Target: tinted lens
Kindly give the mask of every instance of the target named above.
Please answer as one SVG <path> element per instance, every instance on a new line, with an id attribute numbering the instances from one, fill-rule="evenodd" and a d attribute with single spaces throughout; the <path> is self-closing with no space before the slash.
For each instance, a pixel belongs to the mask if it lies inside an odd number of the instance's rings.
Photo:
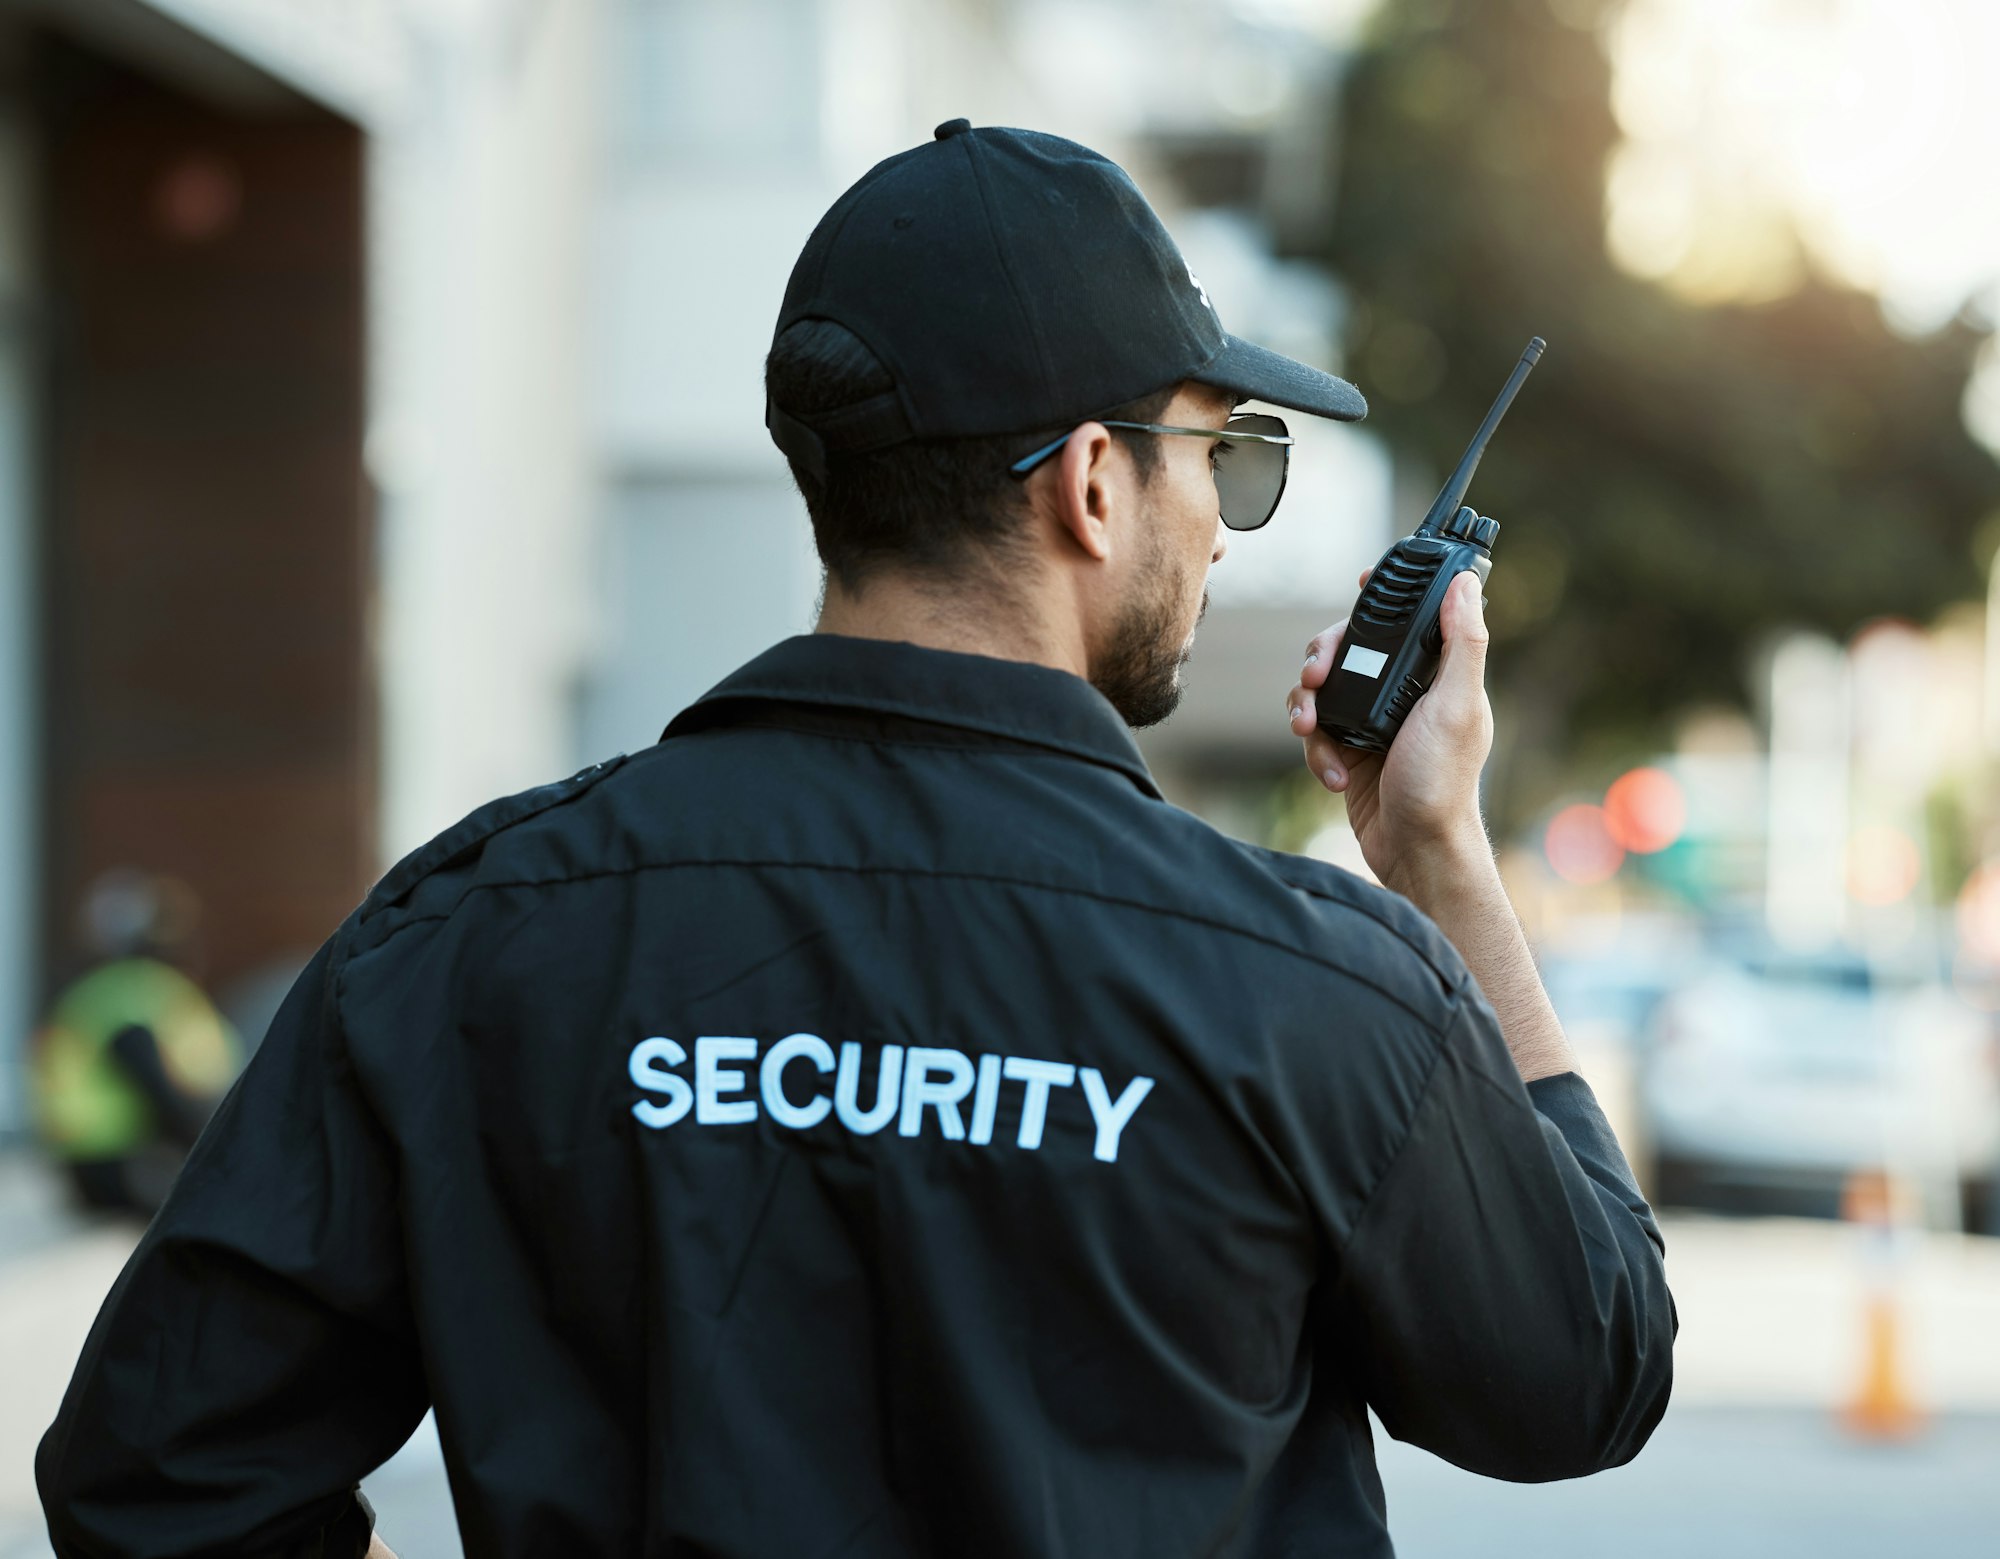
<path id="1" fill-rule="evenodd" d="M 1270 519 L 1283 492 L 1287 479 L 1290 445 L 1224 437 L 1217 440 L 1215 455 L 1216 484 L 1222 521 L 1230 529 L 1242 531 L 1258 529 Z M 1284 437 L 1288 431 L 1282 419 L 1269 415 L 1253 414 L 1231 417 L 1226 426 L 1230 431 Z"/>

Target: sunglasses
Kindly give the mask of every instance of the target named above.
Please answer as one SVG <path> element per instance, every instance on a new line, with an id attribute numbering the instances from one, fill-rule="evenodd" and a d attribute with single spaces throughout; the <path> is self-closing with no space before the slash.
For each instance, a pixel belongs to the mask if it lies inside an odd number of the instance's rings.
<path id="1" fill-rule="evenodd" d="M 1105 427 L 1160 434 L 1204 437 L 1216 441 L 1211 458 L 1222 524 L 1235 531 L 1253 531 L 1268 523 L 1286 487 L 1291 446 L 1295 443 L 1282 419 L 1271 415 L 1248 414 L 1232 417 L 1222 429 L 1183 427 L 1110 420 L 1100 422 Z M 1073 433 L 1067 433 L 1009 466 L 1011 476 L 1025 477 L 1066 445 Z"/>

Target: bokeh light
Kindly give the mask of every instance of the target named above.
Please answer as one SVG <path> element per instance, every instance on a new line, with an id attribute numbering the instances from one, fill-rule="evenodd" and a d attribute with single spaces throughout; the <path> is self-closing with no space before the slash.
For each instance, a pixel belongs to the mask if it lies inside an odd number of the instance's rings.
<path id="1" fill-rule="evenodd" d="M 1608 243 L 1621 264 L 1701 301 L 1750 301 L 1780 295 L 1804 279 L 1800 239 L 1815 261 L 1852 283 L 1880 290 L 1891 307 L 1917 323 L 1934 326 L 1991 277 L 1989 258 L 2000 239 L 2000 209 L 1960 193 L 1980 186 L 2000 141 L 2000 119 L 1980 81 L 2000 37 L 2000 10 L 1983 0 L 1852 0 L 1805 6 L 1789 0 L 1632 0 L 1611 30 L 1616 112 L 1627 139 L 1609 173 Z"/>
<path id="2" fill-rule="evenodd" d="M 1605 825 L 1611 837 L 1623 850 L 1636 854 L 1654 854 L 1674 844 L 1684 832 L 1687 819 L 1686 797 L 1677 779 L 1662 769 L 1642 766 L 1619 777 L 1607 790 L 1603 807 Z"/>
<path id="3" fill-rule="evenodd" d="M 1579 803 L 1561 809 L 1550 822 L 1544 837 L 1544 850 L 1551 869 L 1563 880 L 1581 887 L 1605 882 L 1617 873 L 1627 852 L 1609 830 L 1604 809 L 1594 805 Z"/>
<path id="4" fill-rule="evenodd" d="M 1914 890 L 1922 874 L 1922 854 L 1916 842 L 1902 829 L 1874 824 L 1857 830 L 1849 840 L 1847 856 L 1849 896 L 1865 905 L 1884 907 L 1902 902 Z"/>
<path id="5" fill-rule="evenodd" d="M 1957 901 L 1956 916 L 1961 947 L 1966 954 L 1989 964 L 2000 964 L 2000 861 L 1989 861 L 1971 875 L 1961 890 Z"/>

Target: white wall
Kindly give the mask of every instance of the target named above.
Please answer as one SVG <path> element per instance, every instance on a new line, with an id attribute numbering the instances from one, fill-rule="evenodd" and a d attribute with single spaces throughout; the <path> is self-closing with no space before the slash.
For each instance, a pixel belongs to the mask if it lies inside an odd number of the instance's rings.
<path id="1" fill-rule="evenodd" d="M 591 759 L 651 745 L 672 716 L 738 666 L 786 635 L 810 631 L 820 575 L 804 514 L 789 485 L 688 473 L 676 478 L 619 482 L 607 495 L 598 595 L 607 628 L 596 670 L 585 685 L 579 711 L 580 754 Z"/>
<path id="2" fill-rule="evenodd" d="M 820 0 L 744 0 L 722 8 L 683 0 L 622 0 L 608 13 L 605 184 L 595 223 L 592 426 L 599 469 L 595 639 L 575 707 L 578 760 L 651 744 L 672 714 L 774 640 L 810 628 L 819 579 L 803 508 L 762 425 L 762 360 L 791 263 L 832 195 L 823 142 L 828 34 Z"/>
<path id="3" fill-rule="evenodd" d="M 385 860 L 406 851 L 490 798 L 558 777 L 573 767 L 572 692 L 589 638 L 593 468 L 586 433 L 587 241 L 596 192 L 601 10 L 595 0 L 562 0 L 561 5 L 434 5 L 411 21 L 410 91 L 374 140 L 373 398 L 368 461 L 382 492 L 378 653 L 382 707 L 382 837 Z"/>

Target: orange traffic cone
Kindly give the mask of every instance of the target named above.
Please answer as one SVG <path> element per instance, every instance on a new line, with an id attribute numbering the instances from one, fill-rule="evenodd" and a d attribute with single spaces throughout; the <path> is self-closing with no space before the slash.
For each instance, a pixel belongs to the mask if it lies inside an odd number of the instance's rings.
<path id="1" fill-rule="evenodd" d="M 1843 1217 L 1865 1229 L 1869 1290 L 1864 1302 L 1863 1364 L 1857 1389 L 1842 1411 L 1842 1421 L 1851 1432 L 1870 1439 L 1903 1439 L 1915 1434 L 1926 1420 L 1907 1384 L 1901 1336 L 1901 1315 L 1895 1291 L 1901 1242 L 1898 1238 L 1901 1208 L 1896 1188 L 1885 1173 L 1871 1169 L 1850 1175 L 1843 1199 Z"/>

